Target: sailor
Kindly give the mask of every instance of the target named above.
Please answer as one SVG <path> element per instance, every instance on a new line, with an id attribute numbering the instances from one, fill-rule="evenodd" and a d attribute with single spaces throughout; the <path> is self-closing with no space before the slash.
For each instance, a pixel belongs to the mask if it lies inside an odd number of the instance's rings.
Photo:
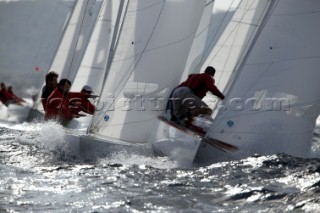
<path id="1" fill-rule="evenodd" d="M 6 87 L 5 83 L 1 82 L 0 85 L 0 100 L 4 105 L 8 106 L 8 101 L 10 100 Z"/>
<path id="2" fill-rule="evenodd" d="M 187 80 L 183 82 L 173 90 L 170 96 L 167 106 L 167 110 L 171 116 L 171 120 L 190 129 L 198 132 L 204 134 L 203 129 L 192 124 L 193 118 L 199 115 L 211 115 L 212 111 L 202 99 L 206 94 L 209 91 L 216 96 L 223 100 L 224 96 L 215 85 L 214 86 L 215 81 L 213 77 L 215 74 L 215 70 L 212 66 L 208 66 L 204 73 L 198 74 L 190 74 Z"/>
<path id="3" fill-rule="evenodd" d="M 46 84 L 43 86 L 41 96 L 41 100 L 43 107 L 43 108 L 46 113 L 46 107 L 47 109 L 46 103 L 47 105 L 47 99 L 51 94 L 57 87 L 58 81 L 57 82 L 58 76 L 58 74 L 53 71 L 51 71 L 46 75 L 45 80 Z"/>
<path id="4" fill-rule="evenodd" d="M 88 99 L 92 97 L 98 97 L 93 95 L 92 96 L 93 91 L 91 86 L 87 85 L 84 85 L 82 88 L 80 93 L 70 93 L 69 98 L 70 96 L 70 107 L 73 114 L 75 114 L 79 115 L 80 110 L 81 111 L 91 115 L 94 113 L 95 109 L 95 107 Z"/>
<path id="5" fill-rule="evenodd" d="M 71 82 L 67 79 L 61 79 L 57 87 L 51 94 L 47 99 L 45 116 L 45 120 L 55 120 L 61 124 L 65 126 L 67 125 L 72 118 L 77 117 L 77 116 L 73 114 L 70 109 L 69 90 L 70 92 Z"/>
<path id="6" fill-rule="evenodd" d="M 12 100 L 14 100 L 16 104 L 18 104 L 22 105 L 23 102 L 27 102 L 25 100 L 21 98 L 14 94 L 12 90 L 12 86 L 8 86 L 7 91 L 10 96 L 11 96 Z"/>
<path id="7" fill-rule="evenodd" d="M 21 101 L 25 102 L 23 101 L 25 100 L 21 99 L 22 101 L 18 100 L 21 98 L 17 99 L 16 97 L 18 96 L 14 96 L 14 94 L 9 91 L 6 86 L 5 83 L 2 82 L 0 85 L 0 101 L 6 106 L 8 106 L 10 104 L 15 104 L 22 105 Z"/>

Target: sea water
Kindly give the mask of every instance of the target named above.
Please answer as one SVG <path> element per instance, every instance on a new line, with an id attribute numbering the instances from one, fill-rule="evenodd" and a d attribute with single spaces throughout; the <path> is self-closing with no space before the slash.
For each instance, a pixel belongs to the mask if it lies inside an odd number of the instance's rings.
<path id="1" fill-rule="evenodd" d="M 92 158 L 76 156 L 68 149 L 63 138 L 64 129 L 55 123 L 35 124 L 21 124 L 17 125 L 0 123 L 0 212 L 151 212 L 316 212 L 320 212 L 320 161 L 319 157 L 320 145 L 320 126 L 315 129 L 313 140 L 313 155 L 308 159 L 304 159 L 282 154 L 278 154 L 267 156 L 253 156 L 237 161 L 216 163 L 208 166 L 197 166 L 190 168 L 179 168 L 176 163 L 164 157 L 153 156 L 149 145 L 125 150 L 119 149 L 107 156 L 90 153 Z"/>

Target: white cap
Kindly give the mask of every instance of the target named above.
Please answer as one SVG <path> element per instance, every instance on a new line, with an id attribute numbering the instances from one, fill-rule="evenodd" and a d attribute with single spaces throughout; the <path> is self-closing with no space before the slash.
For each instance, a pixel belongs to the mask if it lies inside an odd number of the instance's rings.
<path id="1" fill-rule="evenodd" d="M 92 87 L 87 85 L 84 85 L 82 88 L 82 90 L 88 91 L 89 92 L 93 92 Z"/>

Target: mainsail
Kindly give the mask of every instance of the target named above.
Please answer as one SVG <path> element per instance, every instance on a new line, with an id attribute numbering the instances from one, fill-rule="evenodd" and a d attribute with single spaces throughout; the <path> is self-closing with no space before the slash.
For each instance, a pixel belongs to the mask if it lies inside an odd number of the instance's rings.
<path id="1" fill-rule="evenodd" d="M 167 0 L 133 0 L 128 2 L 126 9 L 126 13 L 117 46 L 108 75 L 105 82 L 98 105 L 102 108 L 94 115 L 94 119 L 89 131 L 102 138 L 133 142 L 138 142 L 146 143 L 152 130 L 153 123 L 158 115 L 162 114 L 166 103 L 167 98 L 172 90 L 179 82 L 185 66 L 192 43 L 207 1 L 203 0 L 192 1 L 186 0 L 179 1 Z"/>
<path id="2" fill-rule="evenodd" d="M 84 53 L 92 33 L 93 28 L 100 8 L 102 3 L 101 1 L 91 0 L 86 1 L 76 1 L 74 8 L 57 51 L 54 59 L 50 68 L 50 70 L 56 71 L 60 76 L 60 78 L 67 78 L 71 81 L 73 81 L 77 72 Z"/>
<path id="3" fill-rule="evenodd" d="M 264 154 L 282 152 L 299 156 L 307 156 L 310 152 L 312 133 L 315 126 L 315 121 L 320 112 L 320 86 L 319 82 L 320 54 L 320 1 L 316 0 L 303 1 L 299 0 L 274 0 L 258 34 L 250 48 L 249 53 L 240 67 L 229 90 L 225 101 L 206 137 L 208 137 L 240 146 L 244 152 L 251 154 L 256 152 Z"/>
<path id="4" fill-rule="evenodd" d="M 112 39 L 113 37 L 117 38 L 118 32 L 115 28 L 117 24 L 117 19 L 119 23 L 123 15 L 123 10 L 120 6 L 123 1 L 119 1 L 105 0 L 102 5 L 93 30 L 91 37 L 77 73 L 72 86 L 72 91 L 80 91 L 83 85 L 90 85 L 93 89 L 96 94 L 101 91 L 106 69 L 110 51 Z"/>

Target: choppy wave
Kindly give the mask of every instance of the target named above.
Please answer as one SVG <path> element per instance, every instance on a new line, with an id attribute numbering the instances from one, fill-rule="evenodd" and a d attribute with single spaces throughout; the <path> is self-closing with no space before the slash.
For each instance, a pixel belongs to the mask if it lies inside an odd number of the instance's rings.
<path id="1" fill-rule="evenodd" d="M 319 209 L 320 177 L 320 160 L 317 156 L 319 151 L 319 129 L 315 130 L 314 144 L 313 149 L 315 158 L 304 159 L 282 154 L 266 156 L 253 156 L 242 160 L 218 163 L 203 167 L 197 167 L 186 169 L 177 168 L 175 163 L 168 159 L 153 156 L 148 146 L 114 151 L 112 155 L 104 156 L 88 160 L 85 158 L 69 156 L 63 141 L 63 129 L 54 123 L 45 124 L 25 124 L 14 126 L 0 126 L 0 211 L 39 212 L 175 212 L 315 212 Z"/>

